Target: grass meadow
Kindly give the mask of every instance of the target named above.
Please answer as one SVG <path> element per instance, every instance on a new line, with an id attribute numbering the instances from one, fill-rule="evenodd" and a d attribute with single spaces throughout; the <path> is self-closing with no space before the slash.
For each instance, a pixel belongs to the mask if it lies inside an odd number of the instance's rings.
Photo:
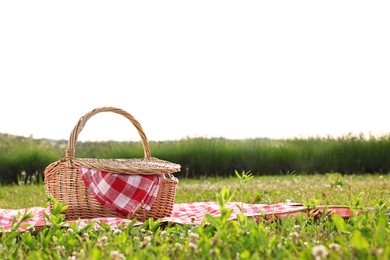
<path id="1" fill-rule="evenodd" d="M 142 226 L 129 225 L 114 229 L 103 226 L 97 231 L 91 224 L 81 228 L 76 225 L 64 226 L 64 217 L 61 213 L 62 205 L 56 204 L 55 210 L 47 218 L 52 224 L 40 231 L 12 232 L 0 232 L 0 259 L 317 259 L 390 259 L 390 135 L 381 137 L 346 136 L 339 138 L 314 138 L 282 140 L 272 140 L 264 138 L 243 140 L 228 140 L 221 138 L 192 138 L 175 141 L 150 142 L 152 156 L 180 164 L 183 170 L 175 175 L 179 178 L 176 199 L 177 203 L 204 201 L 219 201 L 221 213 L 219 217 L 207 217 L 208 224 L 194 225 L 163 224 L 156 220 L 147 220 Z M 67 140 L 40 140 L 0 134 L 0 208 L 17 209 L 39 206 L 46 207 L 47 203 L 44 185 L 39 177 L 29 185 L 24 184 L 21 173 L 37 170 L 40 174 L 47 165 L 64 157 Z M 230 212 L 224 205 L 229 201 L 264 204 L 272 204 L 290 201 L 304 204 L 309 208 L 320 205 L 341 205 L 364 211 L 347 219 L 334 215 L 317 218 L 305 216 L 288 217 L 272 221 L 258 221 L 241 215 L 235 220 L 228 220 Z M 81 142 L 77 144 L 75 157 L 106 158 L 143 158 L 143 150 L 140 142 L 108 142 Z M 14 228 L 24 223 L 15 223 Z M 235 171 L 243 175 L 236 176 Z M 17 182 L 21 184 L 4 184 Z"/>
<path id="2" fill-rule="evenodd" d="M 390 259 L 390 174 L 373 174 L 347 175 L 338 173 L 320 174 L 298 174 L 294 172 L 283 175 L 271 176 L 256 176 L 244 182 L 234 175 L 227 177 L 207 177 L 192 179 L 176 174 L 179 179 L 177 190 L 176 202 L 213 201 L 219 199 L 222 213 L 220 217 L 216 217 L 207 225 L 195 225 L 161 224 L 157 221 L 147 221 L 141 226 L 128 225 L 114 230 L 107 228 L 97 230 L 88 226 L 81 229 L 74 225 L 65 229 L 61 223 L 61 212 L 53 213 L 51 217 L 52 225 L 38 232 L 28 231 L 20 233 L 15 231 L 2 233 L 0 240 L 0 259 L 7 259 Z M 363 210 L 364 214 L 357 214 L 345 220 L 335 215 L 316 218 L 301 216 L 284 218 L 269 222 L 256 220 L 242 216 L 235 220 L 227 220 L 229 212 L 223 206 L 229 200 L 250 203 L 272 204 L 289 201 L 303 203 L 310 207 L 318 205 L 344 205 Z M 37 206 L 46 207 L 45 186 L 41 183 L 33 185 L 4 185 L 0 187 L 0 208 L 11 208 L 16 209 Z M 231 196 L 227 196 L 225 187 Z"/>

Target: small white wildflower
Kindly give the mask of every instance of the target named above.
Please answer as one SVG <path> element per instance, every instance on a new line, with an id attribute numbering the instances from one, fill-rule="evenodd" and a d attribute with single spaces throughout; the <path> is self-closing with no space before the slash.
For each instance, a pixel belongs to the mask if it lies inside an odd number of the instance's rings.
<path id="1" fill-rule="evenodd" d="M 287 204 L 291 204 L 292 201 L 289 199 L 287 199 L 286 202 Z"/>
<path id="2" fill-rule="evenodd" d="M 196 252 L 198 248 L 196 243 L 192 242 L 189 242 L 189 247 L 195 250 Z"/>
<path id="3" fill-rule="evenodd" d="M 312 254 L 315 258 L 316 259 L 325 259 L 328 255 L 329 253 L 327 249 L 324 245 L 317 245 L 312 248 Z"/>
<path id="4" fill-rule="evenodd" d="M 151 236 L 145 236 L 144 239 L 144 241 L 149 242 L 151 242 L 152 238 Z"/>
<path id="5" fill-rule="evenodd" d="M 56 250 L 60 255 L 61 253 L 61 255 L 65 253 L 65 251 L 66 251 L 64 246 L 60 245 L 58 245 L 56 246 Z"/>
<path id="6" fill-rule="evenodd" d="M 144 240 L 140 242 L 140 247 L 143 248 L 144 248 L 148 245 L 149 245 L 152 239 L 150 236 L 147 236 L 142 239 Z"/>
<path id="7" fill-rule="evenodd" d="M 84 250 L 82 249 L 81 248 L 80 252 L 73 251 L 71 255 L 71 256 L 68 257 L 68 260 L 72 260 L 79 259 L 83 256 L 84 256 Z"/>
<path id="8" fill-rule="evenodd" d="M 160 232 L 160 237 L 163 237 L 168 233 L 164 230 Z"/>
<path id="9" fill-rule="evenodd" d="M 199 235 L 196 233 L 190 232 L 189 235 L 190 240 L 195 240 L 195 241 L 199 239 Z"/>
<path id="10" fill-rule="evenodd" d="M 62 245 L 58 245 L 54 248 L 56 248 L 56 250 L 62 250 L 66 248 Z"/>
<path id="11" fill-rule="evenodd" d="M 299 237 L 299 233 L 297 232 L 291 232 L 289 235 L 290 237 L 294 239 Z"/>
<path id="12" fill-rule="evenodd" d="M 110 253 L 110 259 L 113 260 L 121 260 L 125 259 L 125 256 L 123 254 L 116 250 L 112 251 Z"/>
<path id="13" fill-rule="evenodd" d="M 89 238 L 89 234 L 87 232 L 83 232 L 81 235 L 83 241 L 87 241 Z"/>
<path id="14" fill-rule="evenodd" d="M 182 244 L 180 243 L 175 243 L 174 246 L 176 249 L 182 249 Z"/>
<path id="15" fill-rule="evenodd" d="M 108 239 L 108 237 L 107 236 L 103 236 L 99 238 L 98 241 L 100 242 L 107 243 Z"/>
<path id="16" fill-rule="evenodd" d="M 119 228 L 114 228 L 113 231 L 114 236 L 115 234 L 119 234 L 122 233 L 122 230 L 118 229 Z"/>
<path id="17" fill-rule="evenodd" d="M 103 236 L 99 238 L 97 242 L 96 246 L 101 249 L 105 247 L 106 246 L 108 241 L 108 237 L 107 236 Z"/>

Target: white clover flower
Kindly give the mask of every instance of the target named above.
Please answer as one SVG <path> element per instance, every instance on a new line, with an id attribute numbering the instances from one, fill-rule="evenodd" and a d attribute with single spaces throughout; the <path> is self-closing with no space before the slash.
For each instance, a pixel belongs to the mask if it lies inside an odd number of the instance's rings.
<path id="1" fill-rule="evenodd" d="M 122 233 L 122 230 L 118 229 L 119 228 L 114 228 L 113 230 L 113 234 L 118 234 Z"/>
<path id="2" fill-rule="evenodd" d="M 125 259 L 125 256 L 123 254 L 116 250 L 112 251 L 110 253 L 110 259 L 113 260 L 121 260 Z"/>
<path id="3" fill-rule="evenodd" d="M 376 251 L 376 252 L 378 255 L 382 255 L 384 251 L 384 249 L 382 248 L 378 248 Z"/>
<path id="4" fill-rule="evenodd" d="M 196 243 L 192 242 L 189 242 L 189 247 L 196 251 L 197 251 L 198 248 Z"/>
<path id="5" fill-rule="evenodd" d="M 84 231 L 81 235 L 82 239 L 85 241 L 87 241 L 89 238 L 89 233 L 85 232 Z"/>
<path id="6" fill-rule="evenodd" d="M 108 239 L 108 237 L 107 236 L 103 236 L 99 238 L 98 241 L 103 243 L 107 243 Z"/>
<path id="7" fill-rule="evenodd" d="M 58 245 L 55 247 L 57 252 L 62 255 L 63 254 L 64 254 L 66 250 L 65 251 L 65 247 L 62 245 Z"/>
<path id="8" fill-rule="evenodd" d="M 190 240 L 193 240 L 191 241 L 195 240 L 195 241 L 199 239 L 199 235 L 196 233 L 190 232 L 189 235 Z"/>
<path id="9" fill-rule="evenodd" d="M 103 248 L 107 245 L 108 239 L 108 237 L 107 236 L 103 236 L 99 238 L 96 245 L 97 247 L 102 249 Z"/>
<path id="10" fill-rule="evenodd" d="M 182 249 L 182 247 L 183 247 L 181 243 L 175 243 L 174 246 L 176 249 Z"/>
<path id="11" fill-rule="evenodd" d="M 323 245 L 317 245 L 312 248 L 312 254 L 315 258 L 316 259 L 325 259 L 328 255 L 329 253 L 327 248 Z"/>
<path id="12" fill-rule="evenodd" d="M 140 242 L 140 246 L 141 248 L 145 248 L 149 243 L 150 245 L 151 240 L 152 240 L 151 236 L 146 236 L 142 239 L 144 240 Z"/>
<path id="13" fill-rule="evenodd" d="M 299 237 L 299 233 L 297 232 L 292 232 L 288 235 L 292 238 L 295 239 Z"/>
<path id="14" fill-rule="evenodd" d="M 73 251 L 71 255 L 71 256 L 68 257 L 68 260 L 72 260 L 79 259 L 83 256 L 84 256 L 84 250 L 82 249 L 81 248 L 80 252 Z"/>
<path id="15" fill-rule="evenodd" d="M 245 234 L 246 235 L 250 235 L 250 231 L 246 231 Z"/>

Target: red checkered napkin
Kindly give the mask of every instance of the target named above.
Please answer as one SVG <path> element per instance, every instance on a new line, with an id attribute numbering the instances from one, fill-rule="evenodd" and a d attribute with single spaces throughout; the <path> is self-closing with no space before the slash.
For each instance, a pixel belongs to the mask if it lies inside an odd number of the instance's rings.
<path id="1" fill-rule="evenodd" d="M 161 181 L 161 177 L 154 175 L 139 175 L 117 174 L 91 169 L 84 167 L 79 167 L 79 171 L 84 182 L 89 190 L 101 204 L 125 215 L 132 216 L 140 207 L 149 211 L 157 195 Z"/>

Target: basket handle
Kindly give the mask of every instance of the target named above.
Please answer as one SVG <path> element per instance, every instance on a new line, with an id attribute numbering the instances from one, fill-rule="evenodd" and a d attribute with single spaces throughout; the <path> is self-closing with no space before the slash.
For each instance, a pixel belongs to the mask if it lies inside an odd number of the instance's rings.
<path id="1" fill-rule="evenodd" d="M 87 121 L 93 116 L 99 113 L 104 112 L 111 112 L 116 113 L 123 116 L 129 120 L 135 127 L 140 135 L 143 146 L 144 152 L 144 158 L 151 158 L 151 153 L 149 143 L 145 134 L 140 124 L 132 115 L 125 111 L 121 109 L 114 107 L 99 107 L 101 108 L 96 108 L 87 113 L 81 117 L 76 125 L 73 129 L 70 135 L 67 148 L 66 150 L 65 159 L 73 159 L 75 154 L 75 149 L 78 136 L 84 127 Z"/>

